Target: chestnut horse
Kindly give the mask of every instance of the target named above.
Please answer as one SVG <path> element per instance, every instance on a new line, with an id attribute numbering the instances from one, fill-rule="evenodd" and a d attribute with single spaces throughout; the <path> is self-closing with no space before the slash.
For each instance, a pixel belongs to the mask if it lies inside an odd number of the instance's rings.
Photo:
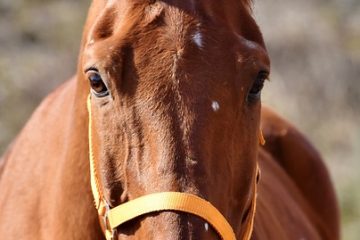
<path id="1" fill-rule="evenodd" d="M 262 108 L 260 98 L 262 87 L 270 72 L 269 59 L 261 33 L 253 18 L 247 0 L 214 1 L 208 0 L 136 0 L 118 1 L 93 0 L 83 34 L 77 74 L 45 99 L 0 161 L 0 239 L 104 239 L 103 230 L 94 204 L 90 186 L 88 116 L 86 105 L 89 92 L 91 96 L 92 143 L 99 188 L 111 208 L 152 193 L 171 192 L 189 193 L 205 199 L 218 209 L 232 227 L 237 239 L 244 239 L 248 227 L 252 230 L 252 239 L 268 240 L 303 239 L 339 239 L 339 219 L 336 199 L 328 173 L 318 153 L 294 127 L 268 109 Z M 140 216 L 117 227 L 116 239 L 219 239 L 218 234 L 206 221 L 192 214 L 176 211 L 159 211 Z M 260 126 L 262 126 L 267 144 L 259 146 Z M 251 209 L 256 202 L 256 212 Z"/>

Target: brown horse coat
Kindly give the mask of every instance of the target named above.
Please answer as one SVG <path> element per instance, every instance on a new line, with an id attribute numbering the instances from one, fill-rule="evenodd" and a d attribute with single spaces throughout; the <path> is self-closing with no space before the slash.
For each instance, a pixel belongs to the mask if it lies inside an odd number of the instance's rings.
<path id="1" fill-rule="evenodd" d="M 336 199 L 328 173 L 318 153 L 296 129 L 267 108 L 262 108 L 261 121 L 267 142 L 264 147 L 257 147 L 257 137 L 260 118 L 260 101 L 250 104 L 245 100 L 260 69 L 268 69 L 269 63 L 261 35 L 244 2 L 230 1 L 221 8 L 216 3 L 209 1 L 199 1 L 203 11 L 214 19 L 204 24 L 204 32 L 220 45 L 205 46 L 194 40 L 200 49 L 195 49 L 194 44 L 186 40 L 187 34 L 199 19 L 192 11 L 194 1 L 160 1 L 130 1 L 120 2 L 95 0 L 92 5 L 85 29 L 77 75 L 48 96 L 38 108 L 0 162 L 0 239 L 103 239 L 91 192 L 89 179 L 88 140 L 88 119 L 86 104 L 89 88 L 83 71 L 88 61 L 96 59 L 101 62 L 99 69 L 110 64 L 115 72 L 107 72 L 114 100 L 108 99 L 106 103 L 93 95 L 94 121 L 98 129 L 95 148 L 103 174 L 102 181 L 108 197 L 117 204 L 138 195 L 154 191 L 182 190 L 200 194 L 209 199 L 228 219 L 240 239 L 243 234 L 242 227 L 246 218 L 246 206 L 251 195 L 249 188 L 257 161 L 261 170 L 261 178 L 258 184 L 258 192 L 253 239 L 263 240 L 282 239 L 339 239 L 339 219 Z M 211 231 L 204 232 L 204 222 L 186 214 L 174 213 L 161 213 L 143 217 L 121 226 L 119 236 L 123 239 L 216 239 L 215 234 Z M 141 150 L 149 157 L 143 160 L 139 154 L 129 154 L 126 163 L 120 161 L 124 154 L 117 143 L 125 139 L 121 131 L 129 131 L 124 135 L 133 137 L 135 144 L 123 147 L 131 151 Z M 208 102 L 207 96 L 217 96 L 222 108 L 203 108 Z M 225 23 L 222 35 L 211 26 L 215 22 Z M 217 159 L 229 145 L 233 157 Z M 133 107 L 128 114 L 116 111 L 108 106 L 127 111 L 126 107 L 142 105 L 140 110 Z M 124 167 L 127 187 L 122 189 L 123 175 L 115 175 Z M 118 127 L 116 118 L 120 116 L 124 117 L 125 130 Z M 230 140 L 223 136 L 223 130 L 241 137 Z M 130 175 L 134 163 L 138 163 L 137 176 Z M 130 17 L 116 16 L 125 9 L 129 9 Z M 239 71 L 241 81 L 234 82 L 239 91 L 231 87 Z M 113 29 L 117 22 L 126 23 L 119 31 Z M 199 57 L 195 64 L 186 64 L 190 57 Z M 114 52 L 113 47 L 123 54 L 105 55 L 106 51 Z M 155 29 L 163 29 L 168 35 L 164 38 Z M 202 57 L 205 48 L 211 52 L 206 59 Z M 116 65 L 124 56 L 128 57 L 122 66 Z M 188 66 L 197 68 L 208 71 L 191 71 Z M 234 115 L 241 124 L 233 126 Z M 185 167 L 181 169 L 172 166 L 183 163 Z M 238 53 L 235 65 L 232 52 Z M 142 9 L 146 10 L 147 17 L 142 17 Z M 199 148 L 205 141 L 207 149 Z M 202 182 L 198 184 L 197 178 L 205 178 Z M 159 130 L 148 129 L 150 124 Z M 159 61 L 152 61 L 158 56 L 162 56 Z M 128 40 L 135 46 L 125 45 Z M 209 64 L 196 64 L 201 60 Z M 106 134 L 117 136 L 109 139 Z M 119 82 L 119 70 L 123 71 Z M 106 148 L 114 152 L 101 151 Z M 130 8 L 122 8 L 129 3 Z M 158 40 L 154 48 L 153 40 Z M 228 179 L 241 179 L 235 182 Z M 232 178 L 226 175 L 231 172 Z"/>
<path id="2" fill-rule="evenodd" d="M 49 95 L 35 112 L 23 130 L 1 160 L 0 177 L 0 235 L 2 239 L 85 239 L 101 239 L 102 235 L 90 191 L 87 136 L 87 116 L 84 97 L 80 106 L 76 106 L 79 100 L 74 98 L 75 84 L 76 79 L 74 78 Z M 309 239 L 305 236 L 318 236 L 312 239 L 339 239 L 338 216 L 333 189 L 326 170 L 318 154 L 303 136 L 293 127 L 268 109 L 264 107 L 262 122 L 267 143 L 260 153 L 261 180 L 259 184 L 258 202 L 253 239 Z"/>

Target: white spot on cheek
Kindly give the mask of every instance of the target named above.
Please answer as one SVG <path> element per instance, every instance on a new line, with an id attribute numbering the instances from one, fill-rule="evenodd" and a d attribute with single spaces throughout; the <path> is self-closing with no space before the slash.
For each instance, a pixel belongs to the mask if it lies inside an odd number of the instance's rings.
<path id="1" fill-rule="evenodd" d="M 217 112 L 220 108 L 220 106 L 218 102 L 216 101 L 212 101 L 212 105 L 211 103 L 212 109 L 215 111 L 213 112 Z"/>
<path id="2" fill-rule="evenodd" d="M 193 40 L 196 45 L 200 48 L 204 47 L 203 46 L 203 39 L 202 35 L 200 31 L 197 31 L 193 36 Z"/>
<path id="3" fill-rule="evenodd" d="M 206 231 L 210 230 L 209 229 L 209 224 L 207 223 L 204 224 L 205 230 Z"/>
<path id="4" fill-rule="evenodd" d="M 245 41 L 244 41 L 247 47 L 251 49 L 255 49 L 258 48 L 259 45 L 254 42 L 247 40 Z"/>

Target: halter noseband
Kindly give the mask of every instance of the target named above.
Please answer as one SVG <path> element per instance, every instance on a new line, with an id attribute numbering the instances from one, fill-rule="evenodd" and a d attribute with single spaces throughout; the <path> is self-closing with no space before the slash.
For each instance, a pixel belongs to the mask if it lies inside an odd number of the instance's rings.
<path id="1" fill-rule="evenodd" d="M 235 234 L 231 226 L 220 212 L 209 202 L 193 194 L 178 192 L 164 192 L 149 194 L 127 202 L 111 209 L 109 205 L 101 192 L 96 169 L 94 156 L 92 148 L 92 126 L 91 99 L 89 94 L 87 101 L 87 106 L 89 117 L 89 128 L 88 128 L 90 168 L 91 186 L 96 208 L 100 218 L 100 222 L 107 240 L 113 240 L 116 236 L 116 228 L 122 224 L 135 218 L 150 213 L 164 211 L 178 211 L 192 214 L 198 216 L 208 222 L 217 232 L 223 240 L 236 240 Z M 254 181 L 254 194 L 249 215 L 250 218 L 244 234 L 244 240 L 249 240 L 252 234 L 256 207 L 256 181 Z M 261 140 L 263 139 L 261 135 Z"/>

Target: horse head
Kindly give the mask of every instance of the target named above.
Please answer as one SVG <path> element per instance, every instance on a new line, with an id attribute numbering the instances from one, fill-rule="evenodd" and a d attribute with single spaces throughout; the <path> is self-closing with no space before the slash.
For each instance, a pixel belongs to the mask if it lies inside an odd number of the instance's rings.
<path id="1" fill-rule="evenodd" d="M 261 102 L 260 97 L 263 84 L 269 73 L 269 59 L 259 30 L 252 17 L 247 3 L 239 0 L 228 1 L 220 5 L 218 1 L 168 0 L 137 0 L 115 1 L 94 0 L 90 8 L 84 32 L 77 76 L 84 86 L 84 92 L 90 89 L 93 151 L 100 189 L 109 205 L 113 207 L 151 193 L 162 192 L 181 192 L 194 194 L 210 202 L 221 212 L 232 226 L 237 237 L 241 238 L 251 218 L 249 213 L 255 194 L 253 186 L 257 175 L 257 157 Z M 118 227 L 118 239 L 217 239 L 217 235 L 204 220 L 190 214 L 173 211 L 165 211 L 143 215 Z"/>

